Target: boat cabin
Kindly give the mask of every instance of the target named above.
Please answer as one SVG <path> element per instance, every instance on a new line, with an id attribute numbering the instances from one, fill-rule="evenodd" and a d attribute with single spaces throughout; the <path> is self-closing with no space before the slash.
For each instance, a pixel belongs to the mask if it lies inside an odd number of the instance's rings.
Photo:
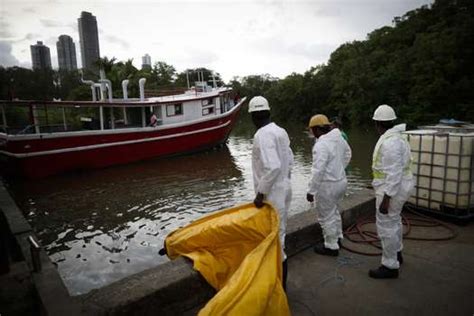
<path id="1" fill-rule="evenodd" d="M 107 84 L 91 84 L 92 96 L 92 101 L 34 101 L 30 100 L 0 101 L 1 120 L 0 133 L 8 135 L 18 135 L 52 133 L 69 133 L 78 131 L 97 130 L 105 131 L 109 130 L 139 128 L 144 129 L 152 129 L 178 124 L 185 124 L 196 121 L 211 119 L 230 111 L 241 99 L 233 93 L 232 88 L 222 87 L 210 87 L 204 82 L 196 82 L 195 86 L 180 94 L 144 98 L 144 84 L 140 84 L 140 98 L 127 98 L 126 85 L 124 85 L 123 99 L 112 99 L 112 88 L 107 79 Z M 100 100 L 95 99 L 99 93 Z"/>

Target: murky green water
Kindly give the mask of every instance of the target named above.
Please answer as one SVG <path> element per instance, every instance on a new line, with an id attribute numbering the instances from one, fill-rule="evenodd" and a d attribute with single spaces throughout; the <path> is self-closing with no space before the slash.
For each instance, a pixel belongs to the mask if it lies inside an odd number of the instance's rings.
<path id="1" fill-rule="evenodd" d="M 57 176 L 37 181 L 23 182 L 12 181 L 8 184 L 17 202 L 36 232 L 59 271 L 72 295 L 82 294 L 148 268 L 154 267 L 168 259 L 157 254 L 168 233 L 207 213 L 252 200 L 254 196 L 251 171 L 251 151 L 254 129 L 249 120 L 243 117 L 233 132 L 226 147 L 211 151 L 192 155 L 148 161 L 87 172 Z M 309 205 L 305 199 L 311 164 L 311 148 L 313 142 L 303 125 L 285 126 L 290 136 L 295 157 L 295 164 L 292 177 L 293 197 L 290 216 L 308 209 Z M 349 168 L 349 194 L 369 184 L 371 153 L 376 140 L 375 131 L 347 130 L 353 150 L 353 159 Z"/>

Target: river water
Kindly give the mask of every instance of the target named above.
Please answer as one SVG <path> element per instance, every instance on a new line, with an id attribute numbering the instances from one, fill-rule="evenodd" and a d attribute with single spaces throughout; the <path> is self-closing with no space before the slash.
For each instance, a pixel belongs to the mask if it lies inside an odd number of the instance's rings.
<path id="1" fill-rule="evenodd" d="M 71 295 L 82 294 L 143 270 L 154 267 L 169 259 L 158 254 L 168 233 L 207 213 L 253 200 L 254 196 L 251 169 L 251 157 L 252 139 L 255 130 L 247 116 L 242 115 L 228 142 L 226 147 L 196 154 L 141 162 L 99 170 L 61 175 L 34 181 L 10 180 L 7 184 L 17 203 L 34 229 L 38 237 L 58 269 Z M 292 175 L 293 196 L 290 216 L 308 209 L 309 205 L 306 201 L 306 187 L 310 177 L 312 140 L 304 125 L 283 126 L 288 131 L 295 156 L 295 163 Z M 370 168 L 371 154 L 377 137 L 374 130 L 351 129 L 347 131 L 353 151 L 353 158 L 348 170 L 349 185 L 347 194 L 352 194 L 370 183 Z"/>

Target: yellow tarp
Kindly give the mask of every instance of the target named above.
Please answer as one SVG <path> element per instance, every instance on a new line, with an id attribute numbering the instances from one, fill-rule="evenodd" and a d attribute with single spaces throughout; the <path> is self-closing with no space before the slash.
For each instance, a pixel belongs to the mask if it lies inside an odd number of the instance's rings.
<path id="1" fill-rule="evenodd" d="M 281 283 L 282 274 L 281 253 L 278 232 L 279 225 L 277 212 L 268 204 L 259 210 L 251 203 L 211 214 L 169 234 L 165 242 L 168 255 L 172 260 L 181 255 L 190 258 L 194 263 L 194 267 L 218 292 L 199 313 L 199 315 L 270 315 L 274 316 L 290 314 L 287 298 Z"/>

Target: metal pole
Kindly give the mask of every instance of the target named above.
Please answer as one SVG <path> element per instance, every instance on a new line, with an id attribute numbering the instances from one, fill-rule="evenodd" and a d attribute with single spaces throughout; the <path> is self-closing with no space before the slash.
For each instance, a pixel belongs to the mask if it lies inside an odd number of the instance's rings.
<path id="1" fill-rule="evenodd" d="M 45 125 L 49 133 L 51 133 L 51 126 L 49 126 L 48 115 L 47 109 L 47 105 L 45 103 L 44 107 L 45 117 Z"/>
<path id="2" fill-rule="evenodd" d="M 6 133 L 7 125 L 7 123 L 5 111 L 5 105 L 2 105 L 1 108 L 2 116 L 3 126 L 5 130 L 5 134 Z"/>
<path id="3" fill-rule="evenodd" d="M 40 252 L 41 248 L 34 238 L 30 235 L 27 239 L 30 245 L 30 252 L 32 261 L 33 269 L 34 272 L 41 272 L 42 268 L 40 256 Z"/>
<path id="4" fill-rule="evenodd" d="M 99 107 L 100 121 L 100 129 L 103 130 L 104 130 L 104 123 L 103 108 L 102 106 Z"/>
<path id="5" fill-rule="evenodd" d="M 124 125 L 128 125 L 128 120 L 127 116 L 126 109 L 124 106 L 122 109 L 123 113 L 124 123 Z"/>
<path id="6" fill-rule="evenodd" d="M 64 131 L 67 131 L 67 125 L 65 112 L 65 108 L 63 107 L 62 106 L 62 111 L 63 121 Z"/>
<path id="7" fill-rule="evenodd" d="M 143 107 L 141 107 L 142 121 L 142 127 L 146 127 L 146 121 L 145 108 Z"/>
<path id="8" fill-rule="evenodd" d="M 36 134 L 40 134 L 40 130 L 39 121 L 37 115 L 37 110 L 35 105 L 32 105 L 33 123 L 35 128 L 35 132 Z"/>
<path id="9" fill-rule="evenodd" d="M 110 112 L 111 124 L 111 128 L 114 129 L 115 129 L 115 123 L 114 112 L 114 108 L 112 107 L 110 107 Z"/>

